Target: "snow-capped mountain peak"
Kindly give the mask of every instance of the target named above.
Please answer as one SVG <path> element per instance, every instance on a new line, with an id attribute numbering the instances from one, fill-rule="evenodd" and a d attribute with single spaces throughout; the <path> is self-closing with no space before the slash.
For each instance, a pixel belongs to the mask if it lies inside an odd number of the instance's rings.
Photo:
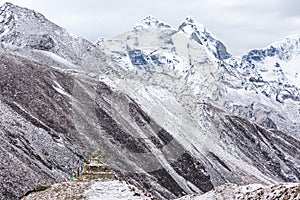
<path id="1" fill-rule="evenodd" d="M 242 63 L 243 74 L 252 77 L 256 77 L 264 81 L 273 82 L 277 82 L 283 85 L 293 85 L 299 88 L 300 86 L 300 81 L 299 77 L 300 71 L 299 67 L 300 55 L 300 34 L 293 34 L 280 41 L 275 42 L 264 48 L 260 49 L 254 49 L 250 51 L 245 55 L 241 57 Z M 291 92 L 293 93 L 293 97 L 297 96 L 295 92 Z"/>
<path id="2" fill-rule="evenodd" d="M 68 67 L 77 68 L 85 63 L 85 61 L 82 55 L 90 55 L 87 53 L 93 49 L 100 51 L 91 43 L 86 40 L 68 32 L 63 28 L 50 21 L 42 14 L 32 10 L 9 3 L 5 3 L 0 9 L 0 42 L 7 48 L 13 50 L 15 54 L 19 54 L 23 56 L 48 65 L 49 59 L 53 60 L 53 56 L 55 57 L 57 66 L 65 65 L 67 63 Z M 103 55 L 100 53 L 99 58 Z M 30 51 L 31 49 L 35 51 Z M 54 65 L 51 60 L 52 65 Z"/>
<path id="3" fill-rule="evenodd" d="M 244 60 L 247 60 L 251 62 L 253 61 L 257 62 L 261 62 L 267 58 L 268 57 L 275 57 L 279 59 L 280 60 L 286 61 L 290 60 L 293 56 L 298 55 L 300 54 L 300 50 L 299 46 L 300 40 L 300 34 L 295 34 L 288 36 L 284 39 L 280 41 L 275 42 L 271 44 L 265 48 L 261 49 L 254 49 L 250 51 L 245 55 L 243 57 Z"/>
<path id="4" fill-rule="evenodd" d="M 147 16 L 141 20 L 137 22 L 135 26 L 133 27 L 137 29 L 142 28 L 171 28 L 171 26 L 160 20 L 151 15 L 149 15 Z"/>
<path id="5" fill-rule="evenodd" d="M 190 16 L 187 16 L 184 21 L 180 24 L 178 28 L 178 32 L 180 32 L 188 37 L 190 37 L 190 39 L 195 41 L 201 45 L 204 45 L 217 59 L 222 60 L 223 60 L 228 58 L 232 56 L 227 52 L 225 45 L 214 36 L 204 25 L 197 22 Z"/>
<path id="6" fill-rule="evenodd" d="M 5 2 L 1 7 L 1 11 L 11 9 L 17 7 L 15 5 L 9 2 Z"/>
<path id="7" fill-rule="evenodd" d="M 59 27 L 52 23 L 47 20 L 43 15 L 39 13 L 29 9 L 17 6 L 11 3 L 5 3 L 0 9 L 0 37 L 4 40 L 8 41 L 12 44 L 12 40 L 15 40 L 17 35 L 21 33 L 23 33 L 21 34 L 33 32 L 32 30 L 36 30 L 37 31 L 50 26 L 49 23 L 50 24 L 56 28 Z"/>
<path id="8" fill-rule="evenodd" d="M 14 21 L 14 16 L 16 12 L 16 8 L 17 9 L 15 5 L 7 2 L 2 5 L 0 9 L 0 32 L 2 36 L 5 31 L 5 33 L 8 32 L 14 26 L 14 25 L 15 24 L 10 22 Z"/>
<path id="9" fill-rule="evenodd" d="M 185 19 L 187 21 L 194 22 L 194 20 L 191 15 L 187 15 Z"/>
<path id="10" fill-rule="evenodd" d="M 26 8 L 20 7 L 8 2 L 7 2 L 3 4 L 0 9 L 0 17 L 1 15 L 0 22 L 3 24 L 7 25 L 9 21 L 10 21 L 13 19 L 19 19 L 23 21 L 24 19 L 31 20 L 32 18 L 36 18 L 40 20 L 40 21 L 44 21 L 46 18 L 41 14 L 32 10 Z"/>
<path id="11" fill-rule="evenodd" d="M 297 45 L 299 44 L 300 40 L 300 35 L 299 33 L 295 33 L 295 34 L 290 35 L 286 37 L 282 40 L 277 42 L 274 42 L 270 45 L 268 46 L 273 46 L 277 47 L 278 46 L 282 46 L 285 42 L 285 44 L 289 44 L 293 43 Z"/>
<path id="12" fill-rule="evenodd" d="M 191 17 L 193 16 L 188 15 L 181 24 L 178 29 L 180 31 L 186 32 L 185 33 L 190 35 L 195 32 L 208 32 L 205 26 L 204 25 L 197 22 Z M 208 34 L 212 35 L 211 33 Z"/>

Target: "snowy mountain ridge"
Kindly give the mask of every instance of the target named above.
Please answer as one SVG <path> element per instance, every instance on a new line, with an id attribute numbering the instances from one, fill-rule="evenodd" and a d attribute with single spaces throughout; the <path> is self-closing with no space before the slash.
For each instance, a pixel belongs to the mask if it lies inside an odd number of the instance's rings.
<path id="1" fill-rule="evenodd" d="M 151 28 L 171 28 L 171 26 L 158 19 L 151 15 L 146 16 L 144 19 L 143 19 L 136 23 L 136 26 L 135 24 L 134 29 Z"/>
<path id="2" fill-rule="evenodd" d="M 43 15 L 35 11 L 25 8 L 17 6 L 11 3 L 5 3 L 1 8 L 0 14 L 1 18 L 0 23 L 0 39 L 2 48 L 14 52 L 14 54 L 33 60 L 37 62 L 53 66 L 60 68 L 81 70 L 82 69 L 99 73 L 102 73 L 105 69 L 106 73 L 110 73 L 115 70 L 112 69 L 113 66 L 108 64 L 110 62 L 101 51 L 88 41 L 73 34 L 69 33 L 64 29 L 46 19 Z M 89 62 L 90 58 L 96 61 L 94 62 Z"/>
<path id="3" fill-rule="evenodd" d="M 202 25 L 196 22 L 191 17 L 187 17 L 177 30 L 171 29 L 161 29 L 145 28 L 137 32 L 133 31 L 122 34 L 115 38 L 99 41 L 96 45 L 114 59 L 124 68 L 146 79 L 167 87 L 174 92 L 182 91 L 196 95 L 198 100 L 209 99 L 215 104 L 229 112 L 248 119 L 269 128 L 277 127 L 280 131 L 285 131 L 298 138 L 300 117 L 298 111 L 300 107 L 299 102 L 300 96 L 298 70 L 297 65 L 299 56 L 297 35 L 261 50 L 253 50 L 244 56 L 230 56 L 226 53 L 220 54 L 220 49 L 216 45 L 218 40 Z M 169 84 L 167 79 L 172 79 L 178 84 Z M 165 80 L 156 80 L 160 76 L 165 76 Z M 290 55 L 288 60 L 284 59 L 283 55 Z M 183 80 L 185 89 L 181 88 Z M 225 59 L 220 59 L 221 54 Z M 168 78 L 166 76 L 160 74 L 168 74 Z M 293 124 L 292 127 L 286 124 Z"/>
<path id="4" fill-rule="evenodd" d="M 273 43 L 265 48 L 263 49 L 257 49 L 249 51 L 246 55 L 242 56 L 240 63 L 242 68 L 250 68 L 254 66 L 257 71 L 257 73 L 263 81 L 276 81 L 282 84 L 287 84 L 297 86 L 295 87 L 300 88 L 300 80 L 299 76 L 300 72 L 299 66 L 300 54 L 299 42 L 300 43 L 300 34 L 295 34 L 285 38 L 284 40 L 277 42 Z"/>
<path id="5" fill-rule="evenodd" d="M 266 97 L 269 102 L 264 105 L 268 107 L 268 109 L 254 108 L 254 110 L 259 109 L 260 115 L 267 116 L 266 118 L 270 126 L 291 133 L 294 137 L 298 138 L 299 128 L 300 95 L 299 60 L 300 62 L 299 41 L 299 34 L 294 34 L 281 41 L 272 44 L 262 49 L 257 49 L 249 51 L 246 55 L 234 57 L 226 60 L 222 65 L 225 69 L 224 74 L 233 74 L 230 76 L 223 76 L 229 79 L 225 80 L 228 86 L 234 89 L 238 87 L 247 90 L 256 92 L 264 97 L 260 97 L 258 102 L 262 102 L 262 99 Z M 234 112 L 234 108 L 230 108 L 233 112 L 245 117 L 250 114 L 240 114 L 245 111 L 241 111 L 240 107 Z M 257 118 L 252 120 L 259 123 Z M 282 122 L 287 120 L 290 122 Z M 246 109 L 249 109 L 249 104 Z M 266 125 L 266 122 L 261 123 Z M 262 113 L 260 112 L 266 110 Z"/>
<path id="6" fill-rule="evenodd" d="M 268 57 L 266 56 L 272 57 L 277 56 L 279 59 L 288 61 L 292 55 L 295 54 L 299 54 L 299 50 L 300 34 L 296 33 L 295 34 L 287 36 L 287 37 L 280 41 L 275 42 L 260 50 L 252 50 L 242 58 L 245 59 L 250 59 L 254 61 L 263 61 L 263 58 Z"/>
<path id="7" fill-rule="evenodd" d="M 231 56 L 227 51 L 225 46 L 221 41 L 217 40 L 215 36 L 210 32 L 208 30 L 205 26 L 201 24 L 196 22 L 191 16 L 187 16 L 180 26 L 179 24 L 178 30 L 186 34 L 193 40 L 197 42 L 202 45 L 206 46 L 207 49 L 211 52 L 212 52 L 215 57 L 220 60 L 223 60 L 231 57 Z"/>
<path id="8" fill-rule="evenodd" d="M 133 28 L 134 32 L 141 34 L 148 31 L 148 32 L 155 31 L 152 29 L 156 29 L 159 31 L 167 33 L 171 35 L 181 34 L 190 39 L 206 47 L 206 48 L 215 58 L 223 60 L 232 56 L 227 52 L 225 45 L 221 41 L 217 40 L 213 34 L 209 32 L 205 26 L 201 24 L 194 21 L 191 16 L 187 16 L 184 21 L 180 24 L 178 28 L 176 29 L 158 19 L 153 16 L 148 16 L 138 22 Z M 94 43 L 100 47 L 103 41 L 102 42 L 102 38 Z M 173 41 L 167 41 L 171 44 Z M 115 37 L 118 38 L 119 36 Z"/>

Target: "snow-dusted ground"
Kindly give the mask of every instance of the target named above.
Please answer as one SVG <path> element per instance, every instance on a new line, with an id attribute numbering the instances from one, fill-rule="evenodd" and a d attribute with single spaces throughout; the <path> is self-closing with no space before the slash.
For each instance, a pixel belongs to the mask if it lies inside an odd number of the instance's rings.
<path id="1" fill-rule="evenodd" d="M 32 193 L 25 197 L 21 200 L 47 200 L 51 199 L 55 200 L 68 199 L 102 200 L 153 200 L 153 196 L 149 195 L 138 189 L 134 186 L 118 180 L 112 180 L 98 179 L 100 180 L 86 181 L 79 181 L 77 180 L 65 183 L 54 184 L 48 189 L 44 191 Z"/>
<path id="2" fill-rule="evenodd" d="M 51 199 L 55 200 L 64 199 L 75 199 L 98 200 L 154 200 L 156 198 L 149 194 L 147 194 L 133 186 L 122 181 L 100 179 L 96 180 L 83 182 L 75 180 L 71 182 L 52 185 L 50 188 L 44 191 L 36 192 L 30 194 L 21 199 L 24 200 L 46 200 Z M 254 184 L 241 186 L 234 184 L 225 184 L 218 187 L 211 191 L 201 195 L 194 194 L 192 195 L 187 195 L 175 200 L 244 200 L 248 199 L 259 200 L 300 200 L 300 184 L 294 183 L 283 183 L 274 185 L 264 186 L 260 184 Z"/>
<path id="3" fill-rule="evenodd" d="M 300 200 L 300 184 L 292 183 L 288 184 L 287 182 L 283 184 L 265 186 L 258 184 L 254 184 L 250 185 L 240 186 L 232 184 L 227 184 L 220 186 L 209 192 L 202 195 L 193 195 L 182 197 L 177 200 L 239 200 L 237 199 L 244 200 L 248 199 L 257 200 Z"/>
<path id="4" fill-rule="evenodd" d="M 97 200 L 101 199 L 110 200 L 114 200 L 118 199 L 123 200 L 144 200 L 151 199 L 150 197 L 145 195 L 144 193 L 133 186 L 117 180 L 113 181 L 100 181 L 93 183 L 90 187 L 90 189 L 85 191 L 84 195 L 86 199 L 91 200 Z"/>

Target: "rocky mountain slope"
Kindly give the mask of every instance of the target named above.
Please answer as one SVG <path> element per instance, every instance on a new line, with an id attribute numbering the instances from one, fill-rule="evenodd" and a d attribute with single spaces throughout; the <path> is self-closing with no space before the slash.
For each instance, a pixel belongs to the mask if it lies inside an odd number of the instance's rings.
<path id="1" fill-rule="evenodd" d="M 63 29 L 50 22 L 40 14 L 30 10 L 7 3 L 1 8 L 1 21 L 0 84 L 0 135 L 3 165 L 0 171 L 0 199 L 14 199 L 21 196 L 38 184 L 60 182 L 77 162 L 84 162 L 97 147 L 105 153 L 107 161 L 116 172 L 119 178 L 151 193 L 161 199 L 170 199 L 193 193 L 205 193 L 224 183 L 249 184 L 255 183 L 268 184 L 280 182 L 300 182 L 300 172 L 299 116 L 298 86 L 289 87 L 295 98 L 287 98 L 283 101 L 279 101 L 275 98 L 286 86 L 275 81 L 254 81 L 247 75 L 243 75 L 244 66 L 250 70 L 250 75 L 257 71 L 256 66 L 249 68 L 249 59 L 233 57 L 227 52 L 225 46 L 203 26 L 197 23 L 189 17 L 176 29 L 152 17 L 148 17 L 137 24 L 132 31 L 120 35 L 112 39 L 98 39 L 96 46 L 83 39 L 68 33 Z M 274 88 L 268 97 L 261 89 L 270 85 Z"/>

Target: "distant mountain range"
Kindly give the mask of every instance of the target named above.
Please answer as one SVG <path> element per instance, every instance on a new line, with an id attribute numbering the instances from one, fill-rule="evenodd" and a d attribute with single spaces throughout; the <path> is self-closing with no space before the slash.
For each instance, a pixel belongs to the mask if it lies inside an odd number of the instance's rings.
<path id="1" fill-rule="evenodd" d="M 202 194 L 226 183 L 241 184 L 276 184 L 280 182 L 300 182 L 300 62 L 299 35 L 292 35 L 263 49 L 250 50 L 245 56 L 234 56 L 227 52 L 226 46 L 205 27 L 188 16 L 176 29 L 152 16 L 148 16 L 140 21 L 129 31 L 110 39 L 99 38 L 95 44 L 70 33 L 46 19 L 42 14 L 6 2 L 0 9 L 0 146 L 2 164 L 0 172 L 0 199 L 16 199 L 39 184 L 61 182 L 71 168 L 88 159 L 93 151 L 98 148 L 104 153 L 107 161 L 116 172 L 118 178 L 150 193 L 160 199 L 172 199 L 193 193 Z M 240 190 L 232 187 L 232 191 Z"/>

